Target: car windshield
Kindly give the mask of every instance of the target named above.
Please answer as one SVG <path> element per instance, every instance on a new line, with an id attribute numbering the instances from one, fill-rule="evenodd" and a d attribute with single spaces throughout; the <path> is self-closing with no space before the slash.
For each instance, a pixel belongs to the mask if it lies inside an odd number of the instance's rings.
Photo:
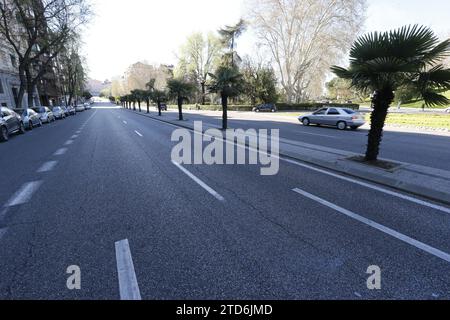
<path id="1" fill-rule="evenodd" d="M 327 109 L 321 109 L 313 113 L 315 115 L 322 115 L 326 113 Z"/>

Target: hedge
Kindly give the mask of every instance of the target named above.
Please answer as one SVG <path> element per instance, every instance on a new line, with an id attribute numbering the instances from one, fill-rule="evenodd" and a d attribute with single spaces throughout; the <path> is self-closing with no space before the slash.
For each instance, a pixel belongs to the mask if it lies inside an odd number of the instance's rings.
<path id="1" fill-rule="evenodd" d="M 329 104 L 321 103 L 304 103 L 296 104 L 278 103 L 276 104 L 278 111 L 314 111 L 319 109 L 323 107 L 336 107 L 347 108 L 355 110 L 359 110 L 360 105 L 356 104 L 345 104 L 333 103 Z M 229 111 L 253 111 L 253 106 L 249 105 L 229 105 L 228 108 Z M 199 110 L 211 111 L 221 111 L 223 106 L 219 105 L 200 105 Z M 184 110 L 198 110 L 198 109 L 196 105 L 187 104 L 182 106 Z M 178 106 L 172 105 L 167 106 L 172 109 L 177 109 Z"/>

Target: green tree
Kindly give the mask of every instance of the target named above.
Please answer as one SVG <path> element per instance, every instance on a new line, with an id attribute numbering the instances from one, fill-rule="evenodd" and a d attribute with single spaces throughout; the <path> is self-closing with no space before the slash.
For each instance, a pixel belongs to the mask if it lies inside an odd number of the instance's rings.
<path id="1" fill-rule="evenodd" d="M 145 90 L 135 89 L 137 90 L 132 90 L 131 93 L 134 98 L 134 101 L 137 102 L 138 106 L 138 109 L 140 113 L 141 111 L 141 103 L 145 100 L 146 96 L 146 92 Z"/>
<path id="2" fill-rule="evenodd" d="M 431 29 L 415 25 L 413 26 L 406 26 L 394 31 L 380 33 L 376 32 L 362 36 L 353 44 L 350 54 L 350 65 L 348 69 L 335 66 L 331 70 L 338 76 L 344 79 L 351 79 L 353 87 L 362 90 L 370 90 L 374 92 L 372 101 L 374 109 L 371 116 L 371 128 L 369 132 L 365 161 L 374 161 L 378 158 L 385 122 L 389 108 L 395 97 L 394 91 L 403 86 L 414 87 L 419 97 L 424 99 L 426 105 L 447 105 L 449 101 L 441 92 L 450 89 L 450 69 L 445 69 L 440 62 L 450 54 L 450 39 L 441 42 Z"/>
<path id="3" fill-rule="evenodd" d="M 179 113 L 179 120 L 182 121 L 183 119 L 183 115 L 182 111 L 183 101 L 189 99 L 195 89 L 195 87 L 193 84 L 182 79 L 170 79 L 167 83 L 168 93 L 169 97 L 177 100 L 178 109 Z"/>
<path id="4" fill-rule="evenodd" d="M 242 64 L 241 72 L 243 76 L 243 92 L 248 98 L 253 106 L 260 102 L 265 103 L 276 103 L 278 99 L 277 88 L 276 89 L 277 81 L 273 68 L 269 64 L 265 65 L 262 63 L 256 63 L 246 56 Z"/>
<path id="5" fill-rule="evenodd" d="M 221 38 L 222 44 L 230 49 L 229 53 L 225 54 L 223 57 L 224 60 L 223 63 L 231 66 L 235 65 L 237 58 L 239 61 L 240 57 L 237 54 L 235 49 L 236 43 L 237 38 L 241 36 L 245 31 L 247 26 L 245 21 L 242 18 L 236 25 L 226 26 L 218 31 Z"/>
<path id="6" fill-rule="evenodd" d="M 158 115 L 161 116 L 162 116 L 161 107 L 161 103 L 166 101 L 167 99 L 167 93 L 163 90 L 154 89 L 152 93 L 152 100 L 157 104 L 158 110 Z"/>
<path id="7" fill-rule="evenodd" d="M 215 74 L 211 74 L 212 81 L 209 88 L 210 92 L 219 93 L 221 97 L 222 108 L 223 112 L 222 121 L 222 129 L 225 130 L 228 128 L 228 121 L 227 112 L 228 102 L 228 98 L 238 96 L 243 90 L 243 80 L 242 75 L 239 71 L 236 66 L 230 67 L 224 66 L 220 66 L 217 70 Z"/>

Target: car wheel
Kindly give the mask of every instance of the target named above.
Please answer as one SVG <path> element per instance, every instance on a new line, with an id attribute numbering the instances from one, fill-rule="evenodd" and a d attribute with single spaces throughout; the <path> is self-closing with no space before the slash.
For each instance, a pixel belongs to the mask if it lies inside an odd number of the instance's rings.
<path id="1" fill-rule="evenodd" d="M 8 141 L 9 137 L 8 131 L 6 127 L 2 125 L 0 135 L 0 140 L 3 141 Z"/>
<path id="2" fill-rule="evenodd" d="M 341 121 L 337 123 L 337 128 L 340 130 L 344 130 L 348 127 L 347 126 L 346 122 L 342 121 Z"/>
<path id="3" fill-rule="evenodd" d="M 310 120 L 308 118 L 304 118 L 302 121 L 302 124 L 305 126 L 309 126 L 310 124 Z"/>
<path id="4" fill-rule="evenodd" d="M 26 132 L 23 122 L 20 122 L 19 128 L 19 132 L 20 134 L 24 134 Z"/>

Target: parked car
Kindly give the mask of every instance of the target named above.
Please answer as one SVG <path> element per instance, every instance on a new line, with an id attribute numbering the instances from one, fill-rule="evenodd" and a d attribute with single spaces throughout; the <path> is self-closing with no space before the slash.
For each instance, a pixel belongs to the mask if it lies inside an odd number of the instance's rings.
<path id="1" fill-rule="evenodd" d="M 72 106 L 68 106 L 67 108 L 69 115 L 76 115 L 76 111 L 74 107 Z"/>
<path id="2" fill-rule="evenodd" d="M 61 106 L 61 108 L 64 113 L 65 117 L 71 116 L 70 115 L 70 114 L 67 107 L 65 106 Z"/>
<path id="3" fill-rule="evenodd" d="M 88 103 L 84 103 L 85 110 L 90 110 L 92 108 L 90 104 Z"/>
<path id="4" fill-rule="evenodd" d="M 85 107 L 82 105 L 77 105 L 75 108 L 76 112 L 81 112 L 85 111 Z"/>
<path id="5" fill-rule="evenodd" d="M 23 134 L 25 133 L 25 127 L 21 117 L 15 112 L 5 107 L 1 107 L 0 112 L 1 110 L 0 119 L 1 117 L 0 126 L 0 141 L 7 141 L 10 135 L 14 133 L 18 133 Z"/>
<path id="6" fill-rule="evenodd" d="M 253 108 L 254 113 L 255 112 L 276 112 L 277 110 L 277 108 L 275 104 L 263 104 Z"/>
<path id="7" fill-rule="evenodd" d="M 34 111 L 38 113 L 43 124 L 44 123 L 49 123 L 55 121 L 55 118 L 53 112 L 47 107 L 36 107 L 38 108 L 33 108 Z"/>
<path id="8" fill-rule="evenodd" d="M 161 107 L 161 111 L 167 111 L 168 109 L 168 107 L 166 103 L 161 103 L 160 106 Z M 159 108 L 157 107 L 156 107 L 157 109 Z"/>
<path id="9" fill-rule="evenodd" d="M 364 116 L 357 112 L 351 109 L 345 108 L 330 107 L 328 108 L 323 108 L 311 114 L 305 115 L 298 118 L 303 125 L 308 126 L 311 124 L 331 126 L 336 126 L 340 130 L 344 130 L 350 127 L 353 131 L 365 124 Z"/>
<path id="10" fill-rule="evenodd" d="M 26 109 L 21 113 L 22 120 L 26 129 L 31 130 L 35 127 L 40 126 L 38 127 L 42 126 L 42 122 L 38 113 L 31 109 Z"/>
<path id="11" fill-rule="evenodd" d="M 62 108 L 60 107 L 53 107 L 52 111 L 55 118 L 59 120 L 61 120 L 65 118 L 65 114 Z"/>

